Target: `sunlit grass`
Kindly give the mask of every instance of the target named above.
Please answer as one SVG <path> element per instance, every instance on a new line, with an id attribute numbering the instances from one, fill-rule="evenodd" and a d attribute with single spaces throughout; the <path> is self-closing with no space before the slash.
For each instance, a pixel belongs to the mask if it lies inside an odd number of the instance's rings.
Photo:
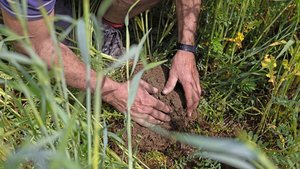
<path id="1" fill-rule="evenodd" d="M 200 116 L 207 121 L 212 129 L 211 134 L 200 129 L 199 134 L 213 135 L 231 130 L 233 122 L 247 125 L 244 133 L 236 139 L 218 139 L 180 133 L 169 133 L 161 129 L 153 128 L 160 133 L 200 149 L 194 155 L 216 160 L 241 168 L 275 168 L 267 156 L 280 168 L 299 168 L 299 144 L 300 70 L 299 11 L 300 1 L 276 2 L 232 1 L 218 0 L 213 2 L 204 2 L 200 20 L 197 39 L 202 56 L 199 65 L 203 89 L 209 94 L 203 96 L 199 108 Z M 131 147 L 131 122 L 129 114 L 122 116 L 101 103 L 100 88 L 93 95 L 88 87 L 84 92 L 68 88 L 65 82 L 63 71 L 59 66 L 49 70 L 32 49 L 27 36 L 24 18 L 19 18 L 24 28 L 25 37 L 17 36 L 1 24 L 0 59 L 0 167 L 15 168 L 21 165 L 31 167 L 47 166 L 54 168 L 146 168 L 146 164 L 136 157 Z M 115 63 L 106 68 L 106 63 L 114 59 L 101 53 L 101 25 L 89 9 L 89 1 L 83 1 L 83 17 L 78 19 L 60 16 L 55 19 L 69 20 L 76 29 L 78 42 L 78 47 L 72 48 L 87 65 L 87 70 L 96 69 L 98 74 L 98 87 L 103 76 L 108 74 L 118 78 L 113 72 L 125 67 L 126 79 L 133 79 L 128 89 L 130 93 L 128 107 L 132 104 L 139 79 L 144 71 L 160 64 L 166 59 L 171 59 L 176 41 L 176 31 L 175 8 L 171 1 L 165 1 L 161 7 L 149 11 L 130 21 L 126 19 L 126 45 L 127 53 Z M 127 124 L 128 146 L 117 134 L 111 132 L 108 119 L 123 118 Z M 43 12 L 53 40 L 59 54 L 58 42 L 69 33 L 69 29 L 58 34 L 58 41 L 53 23 Z M 141 60 L 144 64 L 148 58 L 158 62 L 146 64 L 144 69 L 133 77 L 133 68 L 129 67 L 128 59 L 135 65 Z M 21 42 L 31 57 L 14 52 L 11 44 L 16 41 Z M 110 148 L 109 141 L 113 141 L 123 150 L 124 156 L 119 156 Z M 100 8 L 99 18 L 107 8 L 107 4 Z M 139 45 L 133 45 L 134 41 L 139 41 Z M 269 61 L 267 56 L 274 56 Z M 257 146 L 263 149 L 258 151 Z M 95 60 L 98 64 L 93 66 Z"/>

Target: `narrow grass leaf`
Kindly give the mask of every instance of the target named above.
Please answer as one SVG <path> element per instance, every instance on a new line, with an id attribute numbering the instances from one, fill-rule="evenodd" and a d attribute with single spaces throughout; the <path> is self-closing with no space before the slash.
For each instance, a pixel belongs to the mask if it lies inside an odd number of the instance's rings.
<path id="1" fill-rule="evenodd" d="M 134 57 L 136 52 L 138 52 L 138 46 L 136 45 L 132 45 L 129 50 L 128 52 L 127 52 L 119 59 L 112 65 L 108 67 L 105 71 L 106 73 L 114 69 L 118 68 L 123 65 L 129 60 L 130 60 Z"/>
<path id="2" fill-rule="evenodd" d="M 134 102 L 138 88 L 139 84 L 141 78 L 143 73 L 144 73 L 144 69 L 140 71 L 135 75 L 130 83 L 130 85 L 128 97 L 127 107 L 130 108 L 132 107 L 132 105 Z"/>
<path id="3" fill-rule="evenodd" d="M 158 126 L 155 126 L 150 129 L 161 135 L 175 139 L 185 144 L 187 144 L 197 148 L 211 152 L 225 153 L 233 155 L 249 160 L 256 160 L 257 156 L 256 156 L 254 151 L 245 145 L 235 140 L 227 138 L 218 138 L 206 137 L 198 135 L 186 134 L 188 133 L 171 132 Z"/>
<path id="4" fill-rule="evenodd" d="M 296 42 L 293 40 L 289 40 L 285 45 L 283 49 L 281 51 L 277 56 L 276 59 L 277 59 L 283 54 L 287 51 L 288 51 L 288 49 Z"/>
<path id="5" fill-rule="evenodd" d="M 143 46 L 151 30 L 149 30 L 142 38 L 138 45 L 137 52 L 135 54 L 132 68 L 131 75 L 132 76 L 133 74 L 138 61 L 140 53 L 141 53 Z"/>
<path id="6" fill-rule="evenodd" d="M 109 135 L 107 136 L 112 138 L 123 145 L 125 145 L 125 143 L 122 138 L 121 138 L 116 134 L 112 132 L 108 132 L 107 134 Z"/>
<path id="7" fill-rule="evenodd" d="M 247 169 L 255 169 L 255 166 L 254 166 L 250 163 L 242 159 L 238 158 L 234 156 L 230 156 L 227 154 L 214 153 L 208 152 L 200 152 L 193 155 L 196 156 L 200 156 L 206 158 L 212 159 L 229 165 L 236 168 Z"/>
<path id="8" fill-rule="evenodd" d="M 89 64 L 90 59 L 89 56 L 89 50 L 87 44 L 88 44 L 86 31 L 85 28 L 85 22 L 81 19 L 79 19 L 77 23 L 77 39 L 79 39 L 78 43 L 81 54 L 82 57 L 84 62 L 86 63 L 84 64 Z"/>
<path id="9" fill-rule="evenodd" d="M 164 61 L 160 61 L 147 64 L 144 68 L 145 70 L 146 71 L 153 68 L 158 66 L 168 61 L 166 60 L 162 60 Z"/>
<path id="10" fill-rule="evenodd" d="M 103 37 L 101 27 L 101 23 L 100 23 L 98 18 L 95 17 L 95 15 L 92 15 L 91 17 L 93 24 L 95 38 L 95 42 L 96 48 L 99 52 L 100 51 L 102 50 L 103 41 Z"/>
<path id="11" fill-rule="evenodd" d="M 34 61 L 31 59 L 27 57 L 26 56 L 19 53 L 13 52 L 3 51 L 1 52 L 0 53 L 0 58 L 5 60 L 13 62 L 18 62 L 16 63 L 22 64 L 31 65 Z"/>
<path id="12" fill-rule="evenodd" d="M 98 18 L 102 18 L 102 17 L 108 9 L 112 4 L 113 0 L 103 0 L 102 2 L 101 0 L 101 5 L 99 9 L 98 10 L 98 15 L 97 13 Z"/>
<path id="13" fill-rule="evenodd" d="M 91 131 L 92 127 L 91 118 L 91 97 L 90 80 L 91 70 L 89 52 L 89 46 L 88 39 L 89 37 L 87 31 L 88 18 L 86 8 L 88 1 L 84 1 L 84 19 L 86 20 L 80 19 L 78 20 L 77 27 L 77 39 L 79 39 L 78 43 L 83 60 L 85 62 L 86 66 L 86 91 L 87 95 L 86 100 L 86 104 L 87 114 L 86 112 L 87 120 L 87 131 L 86 129 L 88 144 L 87 143 L 88 150 L 88 164 L 89 166 L 92 162 L 92 140 Z"/>
<path id="14" fill-rule="evenodd" d="M 172 133 L 172 137 L 173 136 L 179 141 L 195 147 L 214 152 L 225 153 L 234 155 L 250 160 L 255 160 L 256 158 L 255 153 L 250 149 L 243 144 L 232 139 L 222 138 L 212 138 L 188 134 L 180 133 Z"/>

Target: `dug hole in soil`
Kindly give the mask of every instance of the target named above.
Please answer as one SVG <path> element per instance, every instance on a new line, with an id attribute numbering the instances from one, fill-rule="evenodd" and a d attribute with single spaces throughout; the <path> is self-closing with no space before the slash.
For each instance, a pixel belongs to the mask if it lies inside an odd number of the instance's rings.
<path id="1" fill-rule="evenodd" d="M 156 99 L 157 98 L 168 105 L 172 107 L 173 111 L 169 114 L 171 118 L 171 121 L 160 126 L 171 131 L 185 132 L 190 133 L 194 133 L 195 127 L 197 125 L 203 128 L 207 127 L 203 121 L 198 117 L 198 112 L 193 113 L 192 117 L 187 117 L 186 108 L 186 103 L 185 99 L 184 92 L 181 85 L 177 84 L 174 90 L 167 95 L 162 95 L 162 90 L 168 78 L 169 72 L 169 68 L 165 66 L 161 65 L 147 71 L 143 73 L 142 79 L 160 90 L 158 93 L 153 95 Z M 183 156 L 189 156 L 193 150 L 192 148 L 186 145 L 180 143 L 168 138 L 166 138 L 136 123 L 133 123 L 132 132 L 132 144 L 134 149 L 138 149 L 138 156 L 142 159 L 144 159 L 146 164 L 151 168 L 159 168 L 160 162 L 156 162 L 148 159 L 143 158 L 143 156 L 150 152 L 158 152 L 163 154 L 166 158 L 166 166 L 170 167 L 174 164 L 174 160 L 176 160 Z M 114 122 L 111 128 L 117 132 L 124 129 L 124 124 L 119 122 Z M 117 148 L 114 145 L 113 148 L 119 155 L 123 152 Z M 142 65 L 138 65 L 135 71 L 136 72 L 142 69 Z M 127 141 L 126 132 L 124 132 L 122 136 L 125 141 Z"/>

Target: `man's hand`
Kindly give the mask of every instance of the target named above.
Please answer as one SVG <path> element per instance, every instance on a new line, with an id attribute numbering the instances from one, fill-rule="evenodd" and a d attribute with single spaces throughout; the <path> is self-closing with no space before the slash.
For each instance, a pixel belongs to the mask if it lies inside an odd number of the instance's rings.
<path id="1" fill-rule="evenodd" d="M 171 108 L 159 100 L 150 95 L 150 94 L 158 92 L 158 89 L 152 86 L 145 81 L 141 80 L 138 89 L 136 97 L 134 102 L 131 108 L 131 115 L 132 119 L 141 125 L 148 127 L 153 124 L 160 124 L 170 121 L 170 117 L 165 113 L 169 113 L 172 111 Z M 125 82 L 118 85 L 116 89 L 106 94 L 104 92 L 103 97 L 104 101 L 105 101 L 113 106 L 121 112 L 127 112 L 128 87 L 128 82 Z"/>
<path id="2" fill-rule="evenodd" d="M 171 69 L 169 73 L 169 77 L 167 82 L 163 90 L 163 94 L 167 94 L 171 92 L 174 88 L 178 80 L 182 85 L 184 90 L 187 103 L 187 113 L 190 118 L 192 114 L 196 109 L 200 100 L 201 90 L 199 79 L 199 74 L 197 70 L 195 61 L 195 57 L 193 53 L 180 50 L 179 49 L 173 59 Z"/>

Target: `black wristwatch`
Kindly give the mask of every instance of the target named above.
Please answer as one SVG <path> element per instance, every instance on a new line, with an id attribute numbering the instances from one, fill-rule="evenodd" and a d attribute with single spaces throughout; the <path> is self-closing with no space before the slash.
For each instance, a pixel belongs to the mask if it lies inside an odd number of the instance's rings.
<path id="1" fill-rule="evenodd" d="M 194 53 L 195 56 L 198 54 L 197 47 L 196 45 L 186 45 L 188 44 L 177 43 L 176 49 L 178 50 L 182 50 L 187 51 L 193 53 Z"/>

